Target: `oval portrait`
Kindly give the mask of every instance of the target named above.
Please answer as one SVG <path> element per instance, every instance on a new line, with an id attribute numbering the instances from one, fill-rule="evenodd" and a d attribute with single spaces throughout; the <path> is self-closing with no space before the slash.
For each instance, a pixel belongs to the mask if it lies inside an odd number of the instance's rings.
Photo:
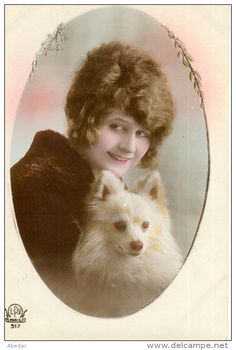
<path id="1" fill-rule="evenodd" d="M 144 308 L 159 297 L 177 276 L 193 245 L 203 213 L 207 192 L 209 172 L 208 136 L 200 74 L 195 68 L 194 61 L 184 44 L 168 27 L 143 12 L 123 6 L 114 6 L 90 11 L 65 24 L 60 24 L 43 42 L 32 63 L 32 69 L 24 90 L 16 116 L 11 146 L 11 185 L 16 225 L 25 250 L 38 274 L 51 291 L 64 303 L 73 309 L 84 314 L 97 317 L 123 317 L 134 313 Z"/>

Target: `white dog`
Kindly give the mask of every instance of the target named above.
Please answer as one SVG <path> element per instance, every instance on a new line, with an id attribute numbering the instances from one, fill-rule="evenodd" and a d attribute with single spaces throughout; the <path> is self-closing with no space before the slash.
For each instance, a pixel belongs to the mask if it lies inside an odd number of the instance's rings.
<path id="1" fill-rule="evenodd" d="M 183 258 L 175 240 L 170 231 L 170 219 L 166 204 L 166 200 L 163 187 L 159 173 L 155 171 L 149 173 L 137 181 L 131 193 L 125 190 L 121 180 L 108 171 L 102 171 L 100 176 L 95 180 L 88 198 L 88 222 L 84 232 L 75 249 L 72 262 L 78 284 L 78 307 L 81 312 L 94 316 L 107 317 L 114 317 L 127 315 L 138 310 L 153 301 L 168 285 L 174 278 L 183 263 Z"/>

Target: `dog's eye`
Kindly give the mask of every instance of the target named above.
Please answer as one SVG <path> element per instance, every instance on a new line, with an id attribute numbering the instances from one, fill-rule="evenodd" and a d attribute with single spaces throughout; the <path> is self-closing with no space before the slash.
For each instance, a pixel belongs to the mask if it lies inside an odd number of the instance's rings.
<path id="1" fill-rule="evenodd" d="M 149 222 L 145 221 L 142 223 L 142 228 L 145 229 L 147 229 L 149 226 Z"/>
<path id="2" fill-rule="evenodd" d="M 127 223 L 124 221 L 119 221 L 114 223 L 114 227 L 119 231 L 125 231 L 127 227 Z"/>

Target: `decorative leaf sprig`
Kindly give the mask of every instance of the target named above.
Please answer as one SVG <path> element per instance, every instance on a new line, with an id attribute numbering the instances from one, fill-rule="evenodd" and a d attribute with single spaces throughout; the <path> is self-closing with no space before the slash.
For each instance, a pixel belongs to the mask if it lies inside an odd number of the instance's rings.
<path id="1" fill-rule="evenodd" d="M 204 103 L 204 95 L 201 88 L 201 77 L 199 73 L 193 67 L 191 63 L 193 60 L 192 56 L 188 53 L 184 45 L 179 38 L 175 36 L 173 32 L 167 27 L 163 25 L 161 26 L 167 31 L 168 35 L 174 42 L 175 47 L 178 51 L 177 50 L 177 55 L 178 59 L 181 55 L 183 65 L 189 68 L 189 79 L 193 82 L 194 88 L 201 101 L 200 105 L 203 109 Z"/>
<path id="2" fill-rule="evenodd" d="M 37 53 L 35 59 L 32 63 L 32 67 L 30 75 L 30 78 L 34 72 L 36 67 L 38 63 L 39 58 L 42 56 L 47 56 L 48 53 L 54 51 L 56 52 L 56 54 L 63 49 L 62 45 L 60 43 L 68 39 L 64 31 L 64 27 L 63 23 L 60 23 L 56 29 L 52 34 L 48 34 L 47 38 L 46 40 L 42 42 L 40 50 Z"/>

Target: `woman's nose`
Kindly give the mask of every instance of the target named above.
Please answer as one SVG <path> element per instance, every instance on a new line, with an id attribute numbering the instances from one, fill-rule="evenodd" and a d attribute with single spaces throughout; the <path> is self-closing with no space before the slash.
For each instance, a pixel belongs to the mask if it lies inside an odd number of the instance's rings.
<path id="1" fill-rule="evenodd" d="M 135 135 L 131 134 L 127 134 L 129 135 L 123 135 L 122 139 L 120 141 L 119 146 L 120 150 L 126 153 L 135 153 L 136 147 L 136 140 Z"/>

